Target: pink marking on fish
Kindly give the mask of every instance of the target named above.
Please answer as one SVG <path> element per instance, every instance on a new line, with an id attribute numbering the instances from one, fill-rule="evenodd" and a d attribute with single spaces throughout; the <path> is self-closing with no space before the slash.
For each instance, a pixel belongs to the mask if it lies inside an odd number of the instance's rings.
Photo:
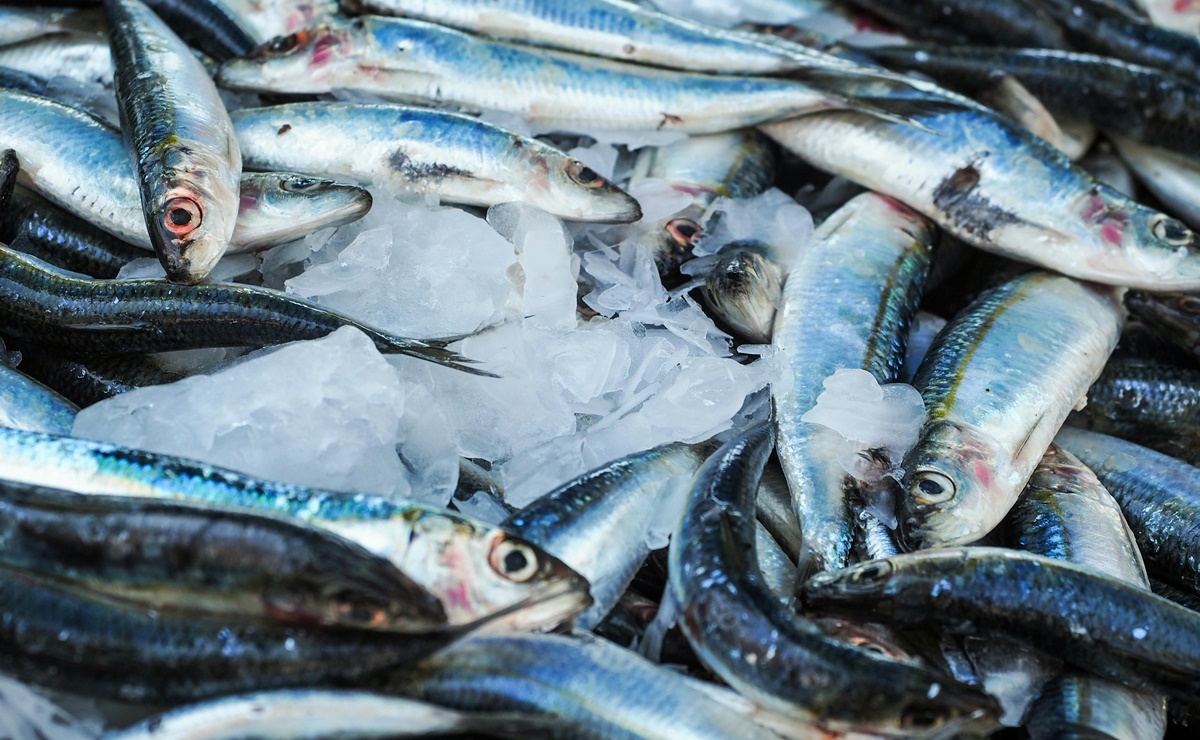
<path id="1" fill-rule="evenodd" d="M 1194 4 L 1194 0 L 1176 0 L 1173 6 L 1174 13 L 1182 13 L 1186 12 L 1192 8 Z"/>
<path id="2" fill-rule="evenodd" d="M 320 66 L 329 61 L 332 57 L 332 50 L 335 44 L 334 40 L 330 36 L 326 35 L 317 41 L 312 56 L 312 66 Z"/>
<path id="3" fill-rule="evenodd" d="M 467 609 L 470 605 L 470 601 L 468 589 L 465 583 L 459 582 L 452 587 L 445 590 L 444 594 L 449 606 L 456 608 Z"/>
<path id="4" fill-rule="evenodd" d="M 1119 245 L 1122 243 L 1123 231 L 1117 224 L 1111 223 L 1105 223 L 1101 229 L 1101 238 L 1113 245 Z"/>
<path id="5" fill-rule="evenodd" d="M 252 194 L 244 192 L 240 195 L 239 211 L 248 211 L 253 209 L 257 202 L 257 198 Z"/>
<path id="6" fill-rule="evenodd" d="M 991 483 L 992 469 L 986 462 L 981 461 L 974 464 L 974 475 L 981 485 L 985 488 L 989 488 Z"/>

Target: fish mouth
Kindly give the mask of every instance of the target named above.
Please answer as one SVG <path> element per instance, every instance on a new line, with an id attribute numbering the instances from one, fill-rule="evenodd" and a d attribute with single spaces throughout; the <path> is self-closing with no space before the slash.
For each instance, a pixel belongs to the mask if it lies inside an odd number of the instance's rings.
<path id="1" fill-rule="evenodd" d="M 587 584 L 576 582 L 560 582 L 551 584 L 509 608 L 502 616 L 485 621 L 478 633 L 483 634 L 508 631 L 548 631 L 557 627 L 586 610 L 593 602 Z"/>

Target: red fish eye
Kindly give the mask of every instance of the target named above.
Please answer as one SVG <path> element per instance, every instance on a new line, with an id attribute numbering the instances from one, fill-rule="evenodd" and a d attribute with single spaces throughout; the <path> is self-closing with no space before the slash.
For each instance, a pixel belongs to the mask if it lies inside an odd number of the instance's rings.
<path id="1" fill-rule="evenodd" d="M 193 199 L 184 197 L 175 197 L 165 204 L 163 221 L 165 228 L 177 238 L 184 238 L 202 224 L 203 211 L 200 205 Z"/>
<path id="2" fill-rule="evenodd" d="M 694 221 L 687 219 L 675 219 L 668 223 L 666 227 L 667 232 L 680 244 L 684 246 L 692 245 L 693 241 L 702 231 L 701 227 Z"/>

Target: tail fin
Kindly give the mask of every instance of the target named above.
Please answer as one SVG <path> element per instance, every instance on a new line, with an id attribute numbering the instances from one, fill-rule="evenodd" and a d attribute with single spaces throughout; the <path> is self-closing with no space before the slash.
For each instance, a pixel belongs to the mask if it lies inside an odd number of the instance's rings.
<path id="1" fill-rule="evenodd" d="M 447 348 L 449 341 L 437 340 L 419 340 L 400 337 L 379 332 L 371 332 L 370 334 L 380 352 L 386 354 L 401 354 L 435 363 L 477 376 L 499 378 L 496 374 L 471 366 L 478 362 Z"/>

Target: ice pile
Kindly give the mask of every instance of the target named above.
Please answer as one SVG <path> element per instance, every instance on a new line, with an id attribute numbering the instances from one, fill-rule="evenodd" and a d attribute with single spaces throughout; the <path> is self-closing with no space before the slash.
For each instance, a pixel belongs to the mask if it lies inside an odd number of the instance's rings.
<path id="1" fill-rule="evenodd" d="M 457 479 L 457 456 L 429 393 L 420 387 L 405 387 L 363 332 L 346 327 L 323 339 L 292 344 L 258 354 L 211 375 L 197 375 L 172 384 L 142 388 L 89 407 L 77 416 L 73 434 L 158 452 L 195 458 L 270 479 L 313 486 L 415 497 L 444 505 Z"/>

